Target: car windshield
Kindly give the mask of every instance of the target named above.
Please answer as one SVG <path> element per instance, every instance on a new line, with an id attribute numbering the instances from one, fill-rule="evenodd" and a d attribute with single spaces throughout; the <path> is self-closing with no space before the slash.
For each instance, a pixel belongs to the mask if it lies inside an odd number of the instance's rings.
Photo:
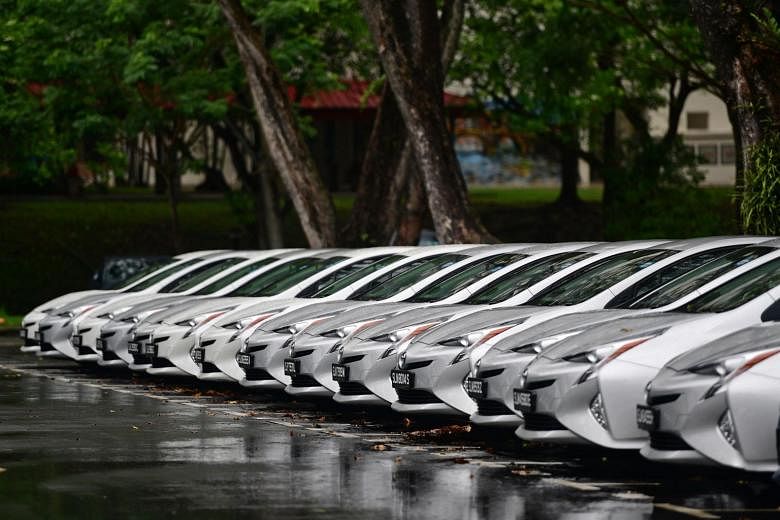
<path id="1" fill-rule="evenodd" d="M 700 296 L 678 310 L 683 312 L 696 313 L 718 313 L 732 310 L 744 304 L 766 292 L 780 285 L 780 258 L 770 261 L 730 280 Z"/>
<path id="2" fill-rule="evenodd" d="M 362 301 L 377 301 L 386 299 L 410 287 L 416 283 L 467 257 L 461 254 L 443 254 L 422 259 L 400 267 L 369 283 L 354 292 L 348 299 Z"/>
<path id="3" fill-rule="evenodd" d="M 585 301 L 639 271 L 648 267 L 665 258 L 678 252 L 674 250 L 645 249 L 616 254 L 583 268 L 555 283 L 530 300 L 528 305 L 551 306 L 565 306 L 578 304 Z"/>
<path id="4" fill-rule="evenodd" d="M 375 258 L 363 260 L 345 268 L 343 273 L 339 269 L 340 277 L 338 278 L 331 276 L 327 278 L 332 282 L 329 284 L 323 284 L 317 283 L 313 284 L 298 295 L 300 297 L 322 298 L 330 296 L 343 289 L 357 282 L 368 275 L 407 257 L 403 255 L 391 255 L 377 260 Z M 312 293 L 308 291 L 312 288 L 318 289 Z"/>
<path id="5" fill-rule="evenodd" d="M 279 260 L 278 258 L 267 258 L 262 260 L 257 261 L 228 273 L 202 288 L 194 293 L 196 295 L 206 295 L 211 294 L 226 287 L 236 281 L 269 264 Z"/>
<path id="6" fill-rule="evenodd" d="M 481 305 L 500 303 L 525 290 L 529 287 L 554 274 L 573 265 L 578 262 L 593 255 L 592 253 L 574 251 L 556 254 L 535 261 L 522 266 L 503 276 L 464 301 L 468 304 Z"/>
<path id="7" fill-rule="evenodd" d="M 301 258 L 287 262 L 263 273 L 231 292 L 228 296 L 247 297 L 273 296 L 296 285 L 307 278 L 328 267 L 346 259 L 342 256 L 325 258 L 313 257 Z"/>
<path id="8" fill-rule="evenodd" d="M 177 278 L 160 289 L 159 293 L 179 293 L 193 288 L 203 282 L 222 272 L 239 263 L 246 261 L 246 258 L 238 257 L 233 257 L 216 261 L 196 268 Z"/>
<path id="9" fill-rule="evenodd" d="M 192 259 L 163 269 L 150 277 L 124 289 L 123 292 L 137 292 L 148 288 L 169 277 L 179 271 L 197 264 L 204 261 L 201 259 Z"/>
<path id="10" fill-rule="evenodd" d="M 149 265 L 138 272 L 119 282 L 113 289 L 118 290 L 125 290 L 138 281 L 156 271 L 163 270 L 172 263 L 176 261 L 176 260 L 172 258 L 161 259 L 152 265 Z M 182 264 L 178 264 L 180 267 Z"/>
<path id="11" fill-rule="evenodd" d="M 619 308 L 644 309 L 649 308 L 653 309 L 671 304 L 720 276 L 762 256 L 775 249 L 770 247 L 744 247 L 708 262 L 693 270 L 683 274 L 672 281 L 636 299 L 627 302 L 623 305 L 615 306 Z"/>
<path id="12" fill-rule="evenodd" d="M 507 253 L 492 256 L 472 262 L 467 266 L 452 272 L 421 290 L 406 301 L 416 303 L 441 301 L 483 278 L 505 267 L 528 257 L 528 255 Z"/>

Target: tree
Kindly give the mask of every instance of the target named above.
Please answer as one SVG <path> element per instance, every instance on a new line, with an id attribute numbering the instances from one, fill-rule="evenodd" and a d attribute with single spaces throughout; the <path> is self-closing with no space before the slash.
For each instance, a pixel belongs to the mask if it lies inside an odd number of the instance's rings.
<path id="1" fill-rule="evenodd" d="M 493 239 L 472 212 L 467 197 L 465 182 L 461 174 L 444 116 L 443 92 L 444 78 L 441 62 L 441 31 L 435 3 L 418 0 L 408 0 L 403 2 L 363 0 L 361 6 L 379 54 L 382 65 L 389 84 L 392 89 L 410 139 L 427 197 L 428 205 L 439 240 L 446 243 L 469 242 L 480 242 Z"/>
<path id="2" fill-rule="evenodd" d="M 425 206 L 425 195 L 418 169 L 413 157 L 413 152 L 395 96 L 389 84 L 385 80 L 381 93 L 381 98 L 362 165 L 355 202 L 345 232 L 346 242 L 350 244 L 383 244 L 390 243 L 415 245 L 419 238 Z M 442 67 L 445 76 L 456 52 L 463 22 L 465 0 L 450 0 L 444 3 L 440 16 L 441 30 Z"/>
<path id="3" fill-rule="evenodd" d="M 256 114 L 271 156 L 299 216 L 303 230 L 311 247 L 329 247 L 337 244 L 334 210 L 322 180 L 317 171 L 301 132 L 296 123 L 288 95 L 278 70 L 267 50 L 261 36 L 253 26 L 249 17 L 239 0 L 219 0 L 219 4 L 234 36 L 238 50 L 246 72 L 249 87 L 255 106 Z"/>
<path id="4" fill-rule="evenodd" d="M 729 108 L 735 139 L 739 146 L 738 169 L 744 170 L 744 197 L 741 202 L 741 213 L 744 227 L 749 231 L 767 234 L 777 234 L 780 230 L 780 158 L 780 69 L 777 65 L 780 57 L 780 6 L 775 2 L 710 2 L 699 0 L 690 0 L 692 12 L 717 71 L 717 78 L 724 100 Z"/>

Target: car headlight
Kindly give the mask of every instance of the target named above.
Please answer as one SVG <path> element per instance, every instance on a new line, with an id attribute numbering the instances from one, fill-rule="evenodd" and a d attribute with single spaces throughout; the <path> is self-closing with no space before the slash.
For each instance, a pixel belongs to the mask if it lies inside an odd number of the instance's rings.
<path id="1" fill-rule="evenodd" d="M 183 338 L 189 337 L 194 331 L 196 327 L 206 324 L 225 314 L 228 310 L 223 310 L 212 313 L 206 313 L 198 315 L 192 318 L 175 323 L 176 326 L 190 327 L 183 336 Z"/>
<path id="2" fill-rule="evenodd" d="M 75 318 L 84 314 L 104 302 L 100 302 L 93 305 L 86 305 L 78 307 L 77 308 L 60 313 L 56 316 L 67 318 L 67 321 L 62 326 L 66 326 L 70 324 L 73 320 Z"/>
<path id="3" fill-rule="evenodd" d="M 522 345 L 512 348 L 511 351 L 516 353 L 533 355 L 541 353 L 545 349 L 567 338 L 581 333 L 582 329 L 577 331 L 568 332 L 547 337 Z"/>
<path id="4" fill-rule="evenodd" d="M 99 315 L 98 318 L 103 319 L 113 320 L 116 316 L 122 314 L 126 312 L 132 308 L 131 306 L 127 306 Z"/>
<path id="5" fill-rule="evenodd" d="M 397 343 L 403 341 L 407 341 L 419 335 L 433 327 L 441 323 L 441 319 L 435 321 L 406 327 L 392 331 L 391 332 L 370 338 L 371 341 L 386 343 L 386 342 Z"/>
<path id="6" fill-rule="evenodd" d="M 449 346 L 465 348 L 472 348 L 482 344 L 494 337 L 513 327 L 523 322 L 520 320 L 501 324 L 480 330 L 461 336 L 455 338 L 451 338 L 438 343 L 438 345 L 445 346 Z"/>
<path id="7" fill-rule="evenodd" d="M 469 350 L 466 348 L 464 348 L 454 357 L 450 364 L 454 365 L 464 360 L 468 355 Z"/>
<path id="8" fill-rule="evenodd" d="M 581 384 L 592 378 L 597 372 L 599 368 L 607 364 L 626 352 L 660 335 L 661 332 L 630 339 L 614 342 L 594 348 L 590 350 L 562 357 L 562 359 L 569 362 L 580 363 L 586 363 L 590 365 L 577 380 L 575 385 Z"/>
<path id="9" fill-rule="evenodd" d="M 715 376 L 719 378 L 704 394 L 703 399 L 708 399 L 715 395 L 725 384 L 754 366 L 759 363 L 779 353 L 780 349 L 776 348 L 763 350 L 753 353 L 727 357 L 717 361 L 688 368 L 686 371 L 702 375 Z"/>
<path id="10" fill-rule="evenodd" d="M 375 319 L 354 323 L 321 333 L 321 336 L 328 337 L 337 337 L 342 339 L 355 334 L 360 331 L 384 321 L 387 317 L 381 317 Z"/>

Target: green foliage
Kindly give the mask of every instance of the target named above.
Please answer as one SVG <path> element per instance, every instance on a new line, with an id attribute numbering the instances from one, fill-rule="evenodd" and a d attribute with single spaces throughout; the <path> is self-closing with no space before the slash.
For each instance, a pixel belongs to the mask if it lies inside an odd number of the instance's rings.
<path id="1" fill-rule="evenodd" d="M 746 168 L 744 176 L 745 185 L 740 210 L 744 227 L 747 232 L 765 235 L 780 235 L 780 133 L 774 133 L 755 145 L 748 151 L 750 167 Z"/>

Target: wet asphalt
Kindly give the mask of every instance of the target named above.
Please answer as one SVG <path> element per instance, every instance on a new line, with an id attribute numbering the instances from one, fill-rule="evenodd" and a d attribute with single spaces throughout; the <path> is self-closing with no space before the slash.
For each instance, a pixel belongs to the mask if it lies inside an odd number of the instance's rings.
<path id="1" fill-rule="evenodd" d="M 172 380 L 130 375 L 126 370 L 101 370 L 65 360 L 43 360 L 18 351 L 16 338 L 0 337 L 0 518 L 274 518 L 333 518 L 508 519 L 780 518 L 780 488 L 766 476 L 716 468 L 687 468 L 651 463 L 634 454 L 591 449 L 524 445 L 508 432 L 474 429 L 459 420 L 406 418 L 383 409 L 372 413 L 340 407 L 330 402 L 297 402 L 282 394 L 255 393 L 229 385 L 204 385 L 188 379 Z"/>

